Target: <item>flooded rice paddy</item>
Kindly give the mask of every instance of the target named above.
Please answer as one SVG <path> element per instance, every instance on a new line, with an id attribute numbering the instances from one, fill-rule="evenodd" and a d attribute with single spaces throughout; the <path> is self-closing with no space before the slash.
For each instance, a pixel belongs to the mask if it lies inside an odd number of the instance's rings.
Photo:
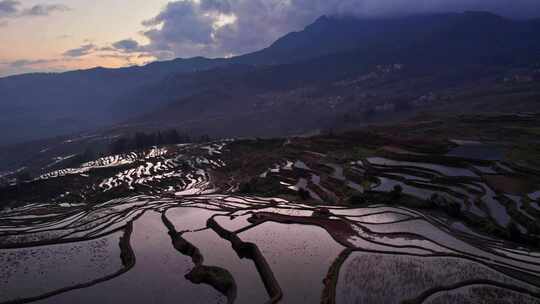
<path id="1" fill-rule="evenodd" d="M 135 197 L 115 200 L 89 210 L 75 206 L 55 209 L 55 224 L 49 218 L 33 213 L 44 210 L 42 206 L 24 208 L 24 218 L 19 210 L 13 209 L 2 214 L 3 219 L 18 219 L 17 225 L 0 229 L 0 260 L 3 266 L 0 271 L 0 303 L 215 303 L 397 303 L 405 300 L 444 303 L 454 299 L 473 302 L 484 296 L 491 299 L 498 295 L 509 300 L 521 300 L 525 303 L 538 303 L 540 288 L 540 255 L 457 231 L 434 218 L 406 208 L 376 206 L 361 208 L 347 208 L 298 205 L 278 199 L 234 196 L 207 195 L 180 199 L 149 197 Z M 215 206 L 218 201 L 223 201 L 222 208 Z M 81 212 L 87 216 L 72 217 Z M 19 238 L 10 238 L 16 232 Z"/>
<path id="2" fill-rule="evenodd" d="M 234 178 L 223 178 L 228 142 L 204 145 L 184 145 L 107 157 L 83 164 L 79 168 L 65 169 L 41 175 L 36 182 L 89 179 L 74 201 L 67 201 L 68 193 L 47 201 L 0 210 L 0 304 L 19 303 L 288 303 L 540 303 L 540 252 L 505 241 L 487 232 L 504 228 L 514 221 L 519 232 L 532 234 L 540 213 L 538 187 L 533 189 L 514 176 L 514 170 L 499 160 L 496 153 L 478 157 L 480 147 L 475 143 L 465 143 L 438 159 L 415 155 L 395 155 L 375 156 L 338 164 L 325 158 L 321 153 L 297 153 L 252 174 L 260 184 L 276 186 L 270 191 L 279 195 L 242 194 Z M 495 182 L 509 177 L 517 184 L 509 194 Z M 440 211 L 457 204 L 461 218 Z M 470 226 L 476 221 L 489 226 L 483 230 Z M 349 201 L 355 196 L 366 195 L 360 203 Z M 105 169 L 115 173 L 109 175 L 92 173 Z M 464 161 L 458 158 L 474 158 L 480 161 Z M 97 200 L 87 204 L 94 194 Z"/>

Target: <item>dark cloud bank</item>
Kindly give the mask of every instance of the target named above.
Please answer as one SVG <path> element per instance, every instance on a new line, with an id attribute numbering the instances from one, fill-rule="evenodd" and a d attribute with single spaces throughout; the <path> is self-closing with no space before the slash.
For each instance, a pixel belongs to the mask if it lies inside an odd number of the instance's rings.
<path id="1" fill-rule="evenodd" d="M 54 12 L 60 11 L 67 11 L 71 9 L 67 6 L 62 4 L 38 4 L 27 8 L 23 8 L 21 1 L 13 0 L 0 0 L 0 17 L 14 17 L 37 16 L 47 16 Z"/>
<path id="2" fill-rule="evenodd" d="M 17 1 L 11 0 L 4 0 L 0 1 L 0 17 L 9 16 L 17 13 L 18 11 L 18 6 L 21 4 Z"/>
<path id="3" fill-rule="evenodd" d="M 66 57 L 81 57 L 89 54 L 98 49 L 97 46 L 91 43 L 86 44 L 78 48 L 67 50 L 63 55 Z"/>
<path id="4" fill-rule="evenodd" d="M 113 46 L 122 51 L 150 52 L 159 58 L 186 57 L 202 55 L 212 57 L 218 57 L 239 54 L 254 51 L 267 46 L 279 37 L 289 32 L 299 30 L 323 15 L 350 15 L 365 18 L 383 17 L 441 12 L 460 12 L 468 10 L 488 11 L 511 18 L 527 18 L 540 17 L 540 0 L 202 0 L 198 1 L 187 0 L 170 2 L 157 16 L 143 22 L 147 29 L 143 34 L 150 40 L 150 44 L 141 46 L 130 40 L 121 41 Z"/>

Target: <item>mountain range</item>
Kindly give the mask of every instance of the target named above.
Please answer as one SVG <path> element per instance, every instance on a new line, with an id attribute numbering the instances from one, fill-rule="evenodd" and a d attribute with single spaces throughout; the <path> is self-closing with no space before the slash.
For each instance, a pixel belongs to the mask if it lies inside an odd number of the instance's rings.
<path id="1" fill-rule="evenodd" d="M 466 12 L 369 19 L 346 17 L 322 16 L 302 31 L 287 34 L 267 48 L 250 54 L 224 59 L 193 58 L 151 63 L 147 65 L 117 69 L 98 68 L 54 74 L 29 74 L 0 78 L 0 112 L 10 114 L 0 117 L 0 128 L 18 131 L 5 133 L 0 140 L 0 146 L 106 127 L 131 126 L 137 129 L 177 128 L 189 133 L 216 136 L 270 136 L 296 134 L 384 121 L 413 115 L 419 111 L 535 111 L 539 109 L 540 19 L 521 21 L 508 19 L 486 12 Z"/>

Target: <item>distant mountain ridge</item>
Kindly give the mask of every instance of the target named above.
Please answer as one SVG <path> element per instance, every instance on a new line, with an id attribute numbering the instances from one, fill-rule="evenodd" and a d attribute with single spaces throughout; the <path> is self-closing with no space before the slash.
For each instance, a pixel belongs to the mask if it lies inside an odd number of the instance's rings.
<path id="1" fill-rule="evenodd" d="M 152 63 L 145 66 L 116 69 L 99 68 L 55 74 L 31 74 L 0 78 L 0 112 L 11 113 L 0 118 L 0 128 L 18 130 L 2 137 L 0 145 L 81 131 L 120 122 L 140 116 L 139 122 L 162 109 L 186 109 L 180 106 L 188 100 L 192 105 L 201 96 L 214 96 L 212 92 L 220 92 L 227 84 L 233 100 L 235 94 L 259 94 L 266 91 L 301 86 L 307 83 L 332 81 L 362 73 L 374 65 L 398 63 L 412 65 L 436 65 L 458 69 L 462 66 L 474 65 L 518 67 L 540 63 L 540 20 L 516 21 L 485 12 L 466 12 L 462 13 L 436 14 L 394 18 L 360 19 L 349 17 L 321 17 L 302 31 L 287 34 L 267 48 L 257 52 L 227 59 L 208 59 L 200 57 Z M 237 109 L 246 106 L 240 102 L 228 107 Z M 211 109 L 220 103 L 218 99 L 212 104 L 205 104 Z M 217 72 L 206 73 L 209 69 Z M 186 111 L 194 115 L 198 112 Z"/>
<path id="2" fill-rule="evenodd" d="M 536 21 L 514 21 L 484 12 L 467 12 L 462 14 L 444 14 L 373 20 L 322 18 L 303 32 L 291 34 L 277 41 L 267 53 L 282 54 L 286 51 L 309 50 L 310 54 L 325 54 L 290 63 L 247 69 L 242 73 L 232 73 L 231 67 L 221 67 L 211 71 L 196 74 L 205 88 L 204 92 L 185 98 L 173 93 L 169 95 L 170 103 L 157 111 L 134 120 L 138 124 L 177 126 L 186 129 L 223 136 L 277 136 L 333 128 L 346 118 L 360 124 L 369 112 L 395 108 L 407 109 L 418 98 L 429 99 L 435 90 L 450 95 L 466 96 L 478 89 L 477 96 L 484 98 L 476 107 L 465 100 L 441 106 L 453 111 L 508 110 L 540 110 L 540 103 L 534 101 L 540 94 L 540 87 L 534 82 L 528 87 L 505 85 L 502 80 L 514 70 L 536 70 L 537 79 L 540 69 L 540 30 Z M 354 23 L 357 34 L 352 36 L 344 50 L 326 54 L 325 46 L 336 37 L 328 35 L 316 40 L 313 33 L 338 31 L 342 27 L 349 30 Z M 170 79 L 166 87 L 181 87 L 186 78 L 195 75 L 185 75 Z M 226 83 L 208 80 L 213 74 L 228 75 Z M 313 50 L 310 44 L 314 39 L 321 43 L 319 50 Z M 341 82 L 354 84 L 337 89 L 336 85 Z M 408 115 L 407 110 L 386 117 Z M 491 108 L 481 105 L 493 99 Z M 245 55 L 251 59 L 264 53 Z M 295 38 L 304 35 L 311 38 Z"/>

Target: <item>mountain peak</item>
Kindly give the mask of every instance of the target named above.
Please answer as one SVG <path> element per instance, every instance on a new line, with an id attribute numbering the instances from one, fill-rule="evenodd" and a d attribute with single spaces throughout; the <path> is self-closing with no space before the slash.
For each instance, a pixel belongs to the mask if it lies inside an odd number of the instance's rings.
<path id="1" fill-rule="evenodd" d="M 332 21 L 334 21 L 334 18 L 332 18 L 326 15 L 323 15 L 318 18 L 312 23 L 306 26 L 304 30 L 306 31 L 313 30 L 322 29 L 326 28 L 331 25 Z"/>
<path id="2" fill-rule="evenodd" d="M 322 23 L 326 22 L 330 20 L 330 16 L 329 18 L 327 15 L 323 15 L 319 17 L 315 20 L 314 24 L 318 23 Z"/>
<path id="3" fill-rule="evenodd" d="M 465 17 L 467 17 L 477 19 L 481 19 L 500 20 L 504 20 L 507 19 L 501 16 L 490 12 L 484 11 L 466 11 L 461 14 Z"/>

